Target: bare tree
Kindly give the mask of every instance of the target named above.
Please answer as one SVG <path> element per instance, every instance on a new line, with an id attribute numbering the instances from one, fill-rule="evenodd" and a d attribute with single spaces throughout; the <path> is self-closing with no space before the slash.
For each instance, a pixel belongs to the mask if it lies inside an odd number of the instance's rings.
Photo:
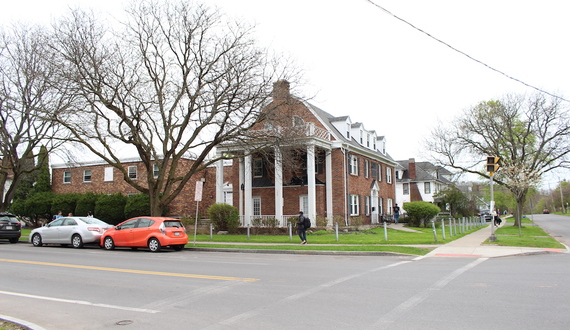
<path id="1" fill-rule="evenodd" d="M 83 104 L 58 116 L 60 122 L 74 135 L 72 141 L 79 143 L 120 171 L 125 181 L 137 190 L 150 196 L 151 215 L 160 215 L 164 209 L 179 193 L 192 176 L 217 160 L 211 152 L 220 142 L 229 141 L 246 144 L 252 139 L 249 129 L 262 120 L 261 109 L 268 101 L 273 81 L 284 77 L 285 69 L 279 70 L 267 52 L 257 47 L 251 36 L 252 28 L 233 21 L 202 5 L 193 5 L 183 1 L 175 3 L 167 2 L 141 1 L 128 8 L 128 20 L 121 22 L 121 29 L 102 26 L 92 13 L 76 11 L 55 26 L 56 42 L 52 45 L 57 54 L 63 76 L 75 85 L 74 95 L 82 96 Z M 147 171 L 145 180 L 134 180 L 129 177 L 127 167 L 120 162 L 125 155 L 125 146 L 139 156 Z M 196 162 L 182 174 L 179 169 L 182 158 L 192 158 Z M 158 176 L 153 171 L 154 164 L 158 164 Z"/>
<path id="2" fill-rule="evenodd" d="M 55 114 L 69 106 L 70 99 L 62 97 L 58 90 L 65 89 L 65 84 L 55 79 L 54 69 L 46 58 L 48 38 L 45 32 L 39 27 L 31 27 L 23 25 L 15 25 L 11 28 L 0 30 L 0 187 L 0 211 L 5 211 L 12 201 L 17 187 L 25 177 L 37 171 L 41 163 L 32 161 L 37 155 L 42 144 L 46 145 L 49 152 L 58 147 L 58 142 L 50 141 L 52 137 L 61 136 L 58 126 L 53 120 Z"/>
<path id="3" fill-rule="evenodd" d="M 441 124 L 433 130 L 431 138 L 426 143 L 428 149 L 438 156 L 437 160 L 443 165 L 469 173 L 476 174 L 489 179 L 489 174 L 481 164 L 489 156 L 500 156 L 501 167 L 494 176 L 495 182 L 508 188 L 516 198 L 517 208 L 515 225 L 519 226 L 523 207 L 529 188 L 536 184 L 544 174 L 555 169 L 568 167 L 568 155 L 570 151 L 570 125 L 567 106 L 558 98 L 548 98 L 541 94 L 536 94 L 528 97 L 521 95 L 509 95 L 500 100 L 482 102 L 466 111 L 452 122 Z"/>

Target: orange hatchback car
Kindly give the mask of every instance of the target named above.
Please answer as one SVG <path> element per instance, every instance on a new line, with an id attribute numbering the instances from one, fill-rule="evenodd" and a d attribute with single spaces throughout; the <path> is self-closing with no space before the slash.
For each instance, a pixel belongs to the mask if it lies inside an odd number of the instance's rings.
<path id="1" fill-rule="evenodd" d="M 114 227 L 106 231 L 101 237 L 100 245 L 110 251 L 116 247 L 129 247 L 133 248 L 148 247 L 152 252 L 156 252 L 160 251 L 162 247 L 169 246 L 178 251 L 182 250 L 188 242 L 188 238 L 185 227 L 180 220 L 166 217 L 137 217 L 125 221 Z"/>

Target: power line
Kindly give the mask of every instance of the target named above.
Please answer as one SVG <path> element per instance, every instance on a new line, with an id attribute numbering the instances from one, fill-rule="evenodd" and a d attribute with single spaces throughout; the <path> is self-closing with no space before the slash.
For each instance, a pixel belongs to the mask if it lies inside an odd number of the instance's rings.
<path id="1" fill-rule="evenodd" d="M 529 84 L 519 79 L 513 77 L 497 69 L 496 69 L 485 63 L 456 48 L 445 42 L 435 37 L 423 30 L 415 26 L 409 22 L 397 16 L 388 10 L 381 6 L 375 3 L 371 0 L 365 0 L 391 16 L 404 23 L 408 25 L 414 29 L 424 34 L 440 43 L 465 56 L 471 60 L 476 62 L 486 67 L 491 70 L 496 72 L 508 78 L 540 92 L 551 96 L 570 103 L 570 101 L 560 96 L 551 93 Z"/>

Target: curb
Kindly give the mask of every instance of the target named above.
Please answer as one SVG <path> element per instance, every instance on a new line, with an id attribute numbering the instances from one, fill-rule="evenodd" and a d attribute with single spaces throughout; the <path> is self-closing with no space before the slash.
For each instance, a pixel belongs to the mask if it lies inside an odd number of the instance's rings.
<path id="1" fill-rule="evenodd" d="M 187 247 L 183 250 L 189 250 L 199 252 L 222 252 L 245 253 L 252 253 L 275 254 L 288 254 L 311 255 L 328 255 L 351 256 L 394 256 L 417 257 L 417 255 L 413 255 L 400 253 L 390 252 L 381 252 L 347 251 L 330 251 L 308 250 L 279 250 L 257 249 L 241 249 L 219 248 L 207 248 L 191 247 Z"/>
<path id="2" fill-rule="evenodd" d="M 25 327 L 31 330 L 48 330 L 46 329 L 33 323 L 22 320 L 4 315 L 0 315 L 0 319 L 4 320 L 5 321 L 17 324 L 23 327 Z"/>

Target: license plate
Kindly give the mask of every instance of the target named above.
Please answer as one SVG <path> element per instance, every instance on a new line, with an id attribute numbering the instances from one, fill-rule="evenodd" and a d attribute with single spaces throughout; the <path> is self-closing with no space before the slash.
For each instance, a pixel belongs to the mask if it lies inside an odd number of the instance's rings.
<path id="1" fill-rule="evenodd" d="M 175 231 L 174 236 L 180 236 L 180 232 L 176 232 Z"/>
<path id="2" fill-rule="evenodd" d="M 7 231 L 8 230 L 12 230 L 13 228 L 13 226 L 6 226 Z"/>

